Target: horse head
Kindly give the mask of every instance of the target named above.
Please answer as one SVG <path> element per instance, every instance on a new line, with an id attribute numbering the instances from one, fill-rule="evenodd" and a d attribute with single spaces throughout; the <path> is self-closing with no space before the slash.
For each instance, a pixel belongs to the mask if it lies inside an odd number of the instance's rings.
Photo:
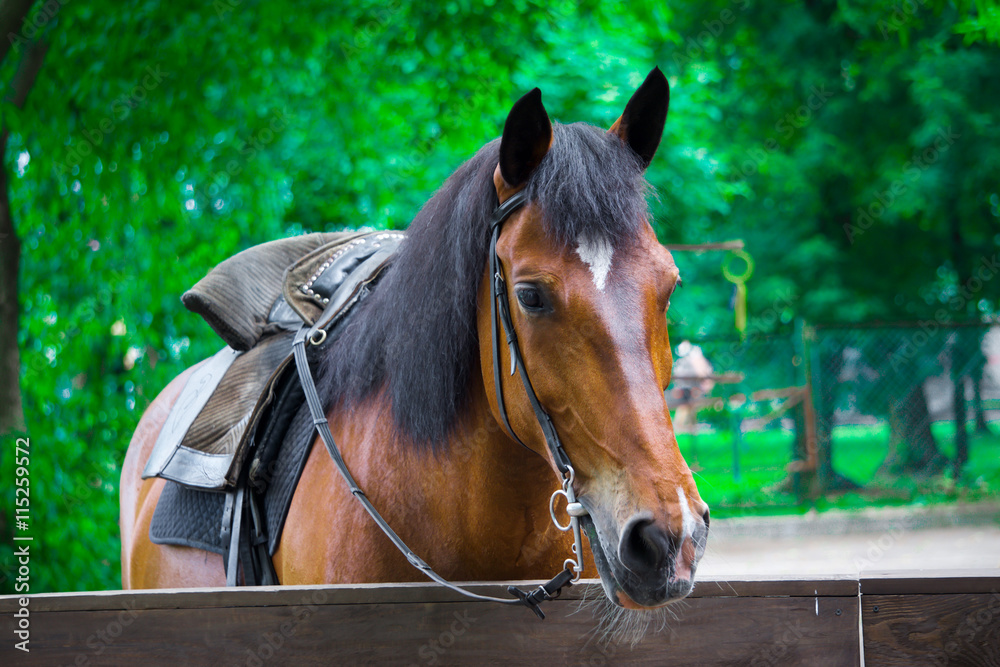
<path id="1" fill-rule="evenodd" d="M 709 514 L 676 441 L 664 394 L 671 377 L 672 358 L 665 315 L 680 275 L 669 251 L 660 244 L 649 222 L 644 173 L 658 147 L 667 114 L 669 91 L 665 76 L 656 68 L 630 99 L 621 116 L 606 133 L 587 125 L 551 125 L 537 88 L 515 103 L 504 126 L 493 183 L 501 203 L 523 190 L 528 202 L 503 224 L 496 246 L 521 357 L 537 399 L 551 419 L 574 469 L 576 495 L 588 514 L 581 519 L 605 593 L 617 605 L 634 609 L 656 608 L 685 596 L 692 590 L 695 572 L 707 540 Z M 502 367 L 502 398 L 512 434 L 556 467 L 524 385 L 512 372 L 511 352 L 501 343 L 499 360 L 492 356 L 489 288 L 480 289 L 478 325 L 483 376 L 492 410 L 499 423 L 503 417 L 494 386 L 494 363 Z M 494 277 L 486 274 L 483 284 L 492 286 Z"/>

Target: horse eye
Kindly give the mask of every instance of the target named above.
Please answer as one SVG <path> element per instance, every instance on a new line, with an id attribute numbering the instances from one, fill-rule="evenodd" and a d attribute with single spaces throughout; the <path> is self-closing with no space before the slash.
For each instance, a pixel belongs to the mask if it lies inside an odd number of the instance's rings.
<path id="1" fill-rule="evenodd" d="M 543 305 L 541 294 L 535 287 L 517 287 L 516 292 L 517 298 L 522 307 L 528 310 L 538 310 L 542 309 Z"/>
<path id="2" fill-rule="evenodd" d="M 683 287 L 683 282 L 679 276 L 677 280 L 671 289 L 667 296 L 667 301 L 665 310 L 669 310 L 671 299 L 677 288 Z"/>

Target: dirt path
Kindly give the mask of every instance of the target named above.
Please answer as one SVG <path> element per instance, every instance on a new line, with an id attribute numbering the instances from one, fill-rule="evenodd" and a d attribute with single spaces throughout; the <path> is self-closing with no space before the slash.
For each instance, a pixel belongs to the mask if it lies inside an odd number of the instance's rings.
<path id="1" fill-rule="evenodd" d="M 978 506 L 964 508 L 898 509 L 867 511 L 860 513 L 832 513 L 803 517 L 784 517 L 724 520 L 714 521 L 707 551 L 699 570 L 699 575 L 712 577 L 747 574 L 853 574 L 886 570 L 1000 568 L 1000 506 Z"/>

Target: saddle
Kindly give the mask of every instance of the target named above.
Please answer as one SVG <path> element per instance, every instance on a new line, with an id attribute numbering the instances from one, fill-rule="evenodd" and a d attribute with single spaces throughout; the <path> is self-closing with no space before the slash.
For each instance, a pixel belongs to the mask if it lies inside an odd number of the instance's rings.
<path id="1" fill-rule="evenodd" d="M 292 338 L 303 325 L 332 336 L 358 302 L 368 295 L 406 236 L 401 232 L 308 234 L 258 245 L 224 260 L 181 297 L 186 308 L 201 315 L 227 345 L 193 370 L 158 436 L 142 476 L 168 479 L 155 511 L 149 532 L 153 543 L 192 546 L 222 554 L 227 562 L 227 582 L 235 585 L 238 560 L 247 585 L 277 583 L 269 559 L 276 549 L 292 495 L 315 433 L 292 362 Z"/>

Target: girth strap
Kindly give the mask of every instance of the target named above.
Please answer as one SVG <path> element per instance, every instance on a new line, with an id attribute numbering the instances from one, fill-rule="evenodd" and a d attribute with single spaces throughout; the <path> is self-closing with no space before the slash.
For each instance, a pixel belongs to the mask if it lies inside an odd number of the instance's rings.
<path id="1" fill-rule="evenodd" d="M 227 582 L 226 586 L 236 586 L 239 582 L 238 574 L 240 565 L 242 565 L 244 584 L 248 586 L 265 585 L 276 585 L 278 581 L 267 547 L 266 535 L 263 529 L 263 520 L 258 507 L 258 501 L 248 483 L 247 472 L 243 470 L 234 489 L 227 492 L 224 507 L 222 525 L 222 539 L 226 549 L 223 558 Z"/>

